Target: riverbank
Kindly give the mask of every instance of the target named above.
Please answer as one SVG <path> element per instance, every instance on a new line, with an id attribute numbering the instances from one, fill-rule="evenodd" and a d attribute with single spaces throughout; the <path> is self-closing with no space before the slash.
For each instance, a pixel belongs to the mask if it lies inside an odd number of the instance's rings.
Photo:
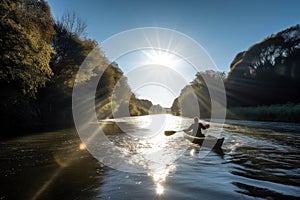
<path id="1" fill-rule="evenodd" d="M 264 121 L 289 122 L 300 123 L 300 103 L 295 104 L 293 103 L 288 103 L 286 104 L 278 104 L 267 106 L 244 107 L 237 107 L 229 108 L 228 107 L 226 119 L 245 120 Z"/>

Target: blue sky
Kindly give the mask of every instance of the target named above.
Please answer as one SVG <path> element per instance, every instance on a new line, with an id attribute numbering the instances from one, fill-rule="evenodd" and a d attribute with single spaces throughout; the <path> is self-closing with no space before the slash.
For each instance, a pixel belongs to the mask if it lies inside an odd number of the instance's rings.
<path id="1" fill-rule="evenodd" d="M 117 33 L 133 28 L 155 26 L 173 29 L 183 33 L 194 39 L 204 47 L 211 56 L 221 71 L 229 71 L 229 66 L 234 57 L 237 53 L 246 49 L 255 43 L 260 41 L 270 34 L 275 33 L 296 24 L 300 23 L 300 17 L 299 13 L 300 1 L 296 0 L 281 1 L 275 0 L 213 0 L 205 1 L 197 0 L 193 1 L 189 0 L 183 1 L 157 0 L 72 0 L 48 0 L 54 17 L 58 17 L 67 11 L 76 11 L 88 25 L 87 31 L 89 37 L 95 39 L 100 42 Z"/>
<path id="2" fill-rule="evenodd" d="M 67 11 L 76 11 L 88 25 L 87 29 L 88 37 L 96 40 L 100 43 L 113 35 L 129 29 L 145 27 L 160 27 L 173 29 L 189 36 L 199 43 L 208 53 L 216 64 L 219 70 L 228 72 L 230 64 L 236 54 L 241 51 L 245 50 L 254 44 L 262 40 L 267 36 L 289 27 L 300 23 L 300 17 L 299 13 L 300 1 L 296 0 L 281 1 L 277 0 L 208 0 L 204 1 L 198 0 L 173 1 L 169 0 L 99 0 L 48 0 L 54 17 L 58 17 Z"/>

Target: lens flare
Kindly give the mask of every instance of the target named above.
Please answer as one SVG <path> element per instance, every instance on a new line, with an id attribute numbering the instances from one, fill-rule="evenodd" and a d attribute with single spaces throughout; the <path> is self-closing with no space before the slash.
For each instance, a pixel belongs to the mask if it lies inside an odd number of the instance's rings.
<path id="1" fill-rule="evenodd" d="M 79 150 L 83 150 L 81 151 L 86 150 L 86 148 L 85 144 L 81 143 L 80 142 L 79 149 Z"/>

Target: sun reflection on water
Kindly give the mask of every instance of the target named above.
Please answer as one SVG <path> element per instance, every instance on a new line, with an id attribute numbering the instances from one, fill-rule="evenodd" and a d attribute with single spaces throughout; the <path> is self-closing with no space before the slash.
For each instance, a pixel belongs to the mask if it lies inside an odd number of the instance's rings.
<path id="1" fill-rule="evenodd" d="M 157 185 L 156 192 L 158 195 L 162 195 L 164 193 L 164 189 L 163 184 L 162 186 L 159 182 Z"/>
<path id="2" fill-rule="evenodd" d="M 165 166 L 165 168 L 159 170 L 153 171 L 148 173 L 148 176 L 151 176 L 153 180 L 156 187 L 155 190 L 157 195 L 161 195 L 164 194 L 165 190 L 165 185 L 166 179 L 170 173 L 174 173 L 176 171 L 176 167 L 173 163 L 172 165 L 169 165 Z"/>

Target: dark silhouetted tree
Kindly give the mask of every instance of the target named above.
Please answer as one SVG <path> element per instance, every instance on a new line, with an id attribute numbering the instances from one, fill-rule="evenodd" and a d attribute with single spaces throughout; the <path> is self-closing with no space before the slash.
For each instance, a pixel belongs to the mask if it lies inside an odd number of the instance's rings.
<path id="1" fill-rule="evenodd" d="M 9 130 L 8 132 L 2 131 L 7 134 L 21 130 L 29 129 L 37 123 L 39 111 L 33 103 L 37 90 L 45 85 L 46 81 L 51 77 L 52 73 L 49 63 L 51 56 L 54 52 L 51 47 L 50 42 L 54 34 L 53 21 L 48 4 L 42 0 L 2 0 L 0 3 L 0 44 L 1 48 L 0 57 L 0 86 L 1 90 L 0 109 L 1 116 L 0 118 L 1 128 Z"/>
<path id="2" fill-rule="evenodd" d="M 252 46 L 246 51 L 239 53 L 234 59 L 231 65 L 231 69 L 226 82 L 227 93 L 229 106 L 249 106 L 266 105 L 291 102 L 300 102 L 300 59 L 300 26 L 297 25 L 280 32 L 276 34 L 272 34 L 261 42 Z"/>

